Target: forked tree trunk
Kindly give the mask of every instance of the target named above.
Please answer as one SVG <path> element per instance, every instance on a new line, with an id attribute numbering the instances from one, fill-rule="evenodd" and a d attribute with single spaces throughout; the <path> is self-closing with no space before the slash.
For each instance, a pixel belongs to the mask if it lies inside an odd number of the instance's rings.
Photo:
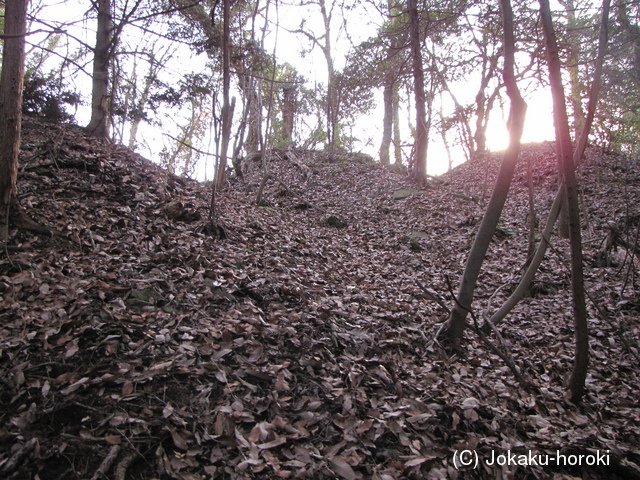
<path id="1" fill-rule="evenodd" d="M 522 298 L 533 280 L 536 272 L 542 262 L 549 244 L 549 240 L 560 210 L 561 202 L 564 197 L 561 186 L 551 208 L 535 254 L 519 284 L 511 295 L 500 308 L 490 319 L 490 323 L 496 324 L 503 320 L 506 316 Z M 598 52 L 594 77 L 590 91 L 585 123 L 573 155 L 573 163 L 577 166 L 584 154 L 592 124 L 602 83 L 602 73 L 608 38 L 608 22 L 610 7 L 610 0 L 604 0 L 599 39 Z"/>
<path id="2" fill-rule="evenodd" d="M 503 21 L 504 47 L 504 67 L 503 72 L 504 82 L 511 104 L 509 119 L 509 145 L 504 154 L 503 160 L 493 192 L 467 260 L 462 280 L 457 295 L 457 300 L 452 310 L 450 317 L 439 333 L 439 339 L 445 342 L 449 347 L 457 347 L 461 340 L 466 324 L 466 318 L 471 306 L 478 276 L 487 251 L 494 234 L 506 200 L 519 154 L 522 134 L 527 106 L 520 94 L 514 75 L 514 64 L 515 44 L 513 30 L 513 16 L 510 0 L 500 0 Z"/>
<path id="3" fill-rule="evenodd" d="M 112 47 L 112 31 L 111 0 L 98 0 L 96 44 L 94 51 L 92 87 L 92 99 L 91 118 L 87 128 L 90 134 L 97 137 L 109 137 L 109 90 L 108 92 L 110 51 Z"/>
<path id="4" fill-rule="evenodd" d="M 24 71 L 27 0 L 12 0 L 5 3 L 5 25 L 2 64 L 2 71 L 0 81 L 0 219 L 4 219 L 8 226 L 9 220 L 6 215 L 12 216 L 17 211 L 17 180 L 18 158 L 20 147 L 22 109 L 21 111 Z"/>
<path id="5" fill-rule="evenodd" d="M 539 0 L 541 17 L 547 49 L 549 74 L 553 102 L 558 150 L 558 166 L 566 192 L 568 212 L 571 253 L 571 273 L 572 295 L 576 348 L 573 370 L 570 381 L 570 391 L 571 399 L 575 404 L 582 400 L 589 361 L 589 354 L 587 316 L 584 287 L 582 246 L 578 198 L 568 117 L 567 115 L 558 46 L 553 26 L 550 8 L 548 0 Z"/>
<path id="6" fill-rule="evenodd" d="M 473 159 L 475 150 L 474 145 L 474 139 L 469 122 L 469 120 L 466 115 L 464 106 L 459 102 L 455 94 L 449 86 L 447 79 L 440 69 L 439 69 L 434 64 L 434 69 L 440 83 L 443 88 L 449 95 L 455 106 L 455 118 L 461 128 L 462 134 L 462 142 L 466 148 L 465 156 L 469 160 Z"/>
<path id="7" fill-rule="evenodd" d="M 422 183 L 426 181 L 426 161 L 428 141 L 427 134 L 426 105 L 424 78 L 420 40 L 419 17 L 416 0 L 408 0 L 408 11 L 410 26 L 410 38 L 412 58 L 416 115 L 415 157 L 413 160 L 413 169 L 412 176 L 417 182 Z"/>

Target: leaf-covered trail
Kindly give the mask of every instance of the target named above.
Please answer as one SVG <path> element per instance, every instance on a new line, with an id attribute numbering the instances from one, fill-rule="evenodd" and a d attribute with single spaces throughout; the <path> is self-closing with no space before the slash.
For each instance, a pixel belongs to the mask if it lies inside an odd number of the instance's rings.
<path id="1" fill-rule="evenodd" d="M 174 177 L 122 147 L 95 142 L 74 127 L 51 126 L 30 120 L 26 125 L 19 183 L 21 200 L 60 232 L 52 240 L 14 231 L 0 263 L 0 473 L 3 478 L 67 479 L 72 478 L 334 478 L 357 479 L 435 478 L 550 478 L 557 475 L 615 479 L 613 467 L 588 468 L 480 465 L 479 469 L 455 469 L 454 452 L 475 449 L 482 460 L 507 451 L 587 454 L 609 449 L 620 479 L 638 470 L 640 430 L 637 360 L 639 331 L 638 264 L 623 248 L 610 252 L 609 265 L 604 267 L 600 253 L 612 224 L 631 245 L 640 218 L 637 167 L 620 158 L 592 156 L 582 176 L 584 203 L 589 212 L 585 247 L 589 288 L 609 320 L 590 308 L 592 363 L 585 406 L 578 408 L 564 401 L 564 382 L 571 370 L 573 342 L 567 271 L 559 259 L 567 247 L 556 239 L 531 293 L 500 328 L 517 364 L 535 386 L 525 393 L 502 361 L 468 332 L 463 356 L 446 357 L 430 342 L 451 303 L 445 278 L 456 284 L 484 206 L 483 194 L 490 189 L 499 157 L 459 168 L 424 190 L 416 191 L 401 172 L 380 168 L 357 156 L 330 159 L 311 153 L 299 157 L 305 169 L 286 159 L 271 158 L 272 180 L 265 189 L 266 206 L 253 204 L 261 176 L 259 165 L 250 165 L 218 200 L 220 220 L 229 238 L 218 240 L 204 232 L 210 186 Z M 517 282 L 526 250 L 527 179 L 520 173 L 479 281 L 476 309 L 497 308 Z M 541 221 L 555 191 L 555 162 L 551 146 L 532 146 L 527 152 L 534 160 L 537 207 Z"/>

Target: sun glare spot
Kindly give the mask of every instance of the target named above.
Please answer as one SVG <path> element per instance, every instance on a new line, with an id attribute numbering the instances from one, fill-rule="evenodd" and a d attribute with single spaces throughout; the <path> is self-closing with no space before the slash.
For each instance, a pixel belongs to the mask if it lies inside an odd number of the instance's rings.
<path id="1" fill-rule="evenodd" d="M 544 91 L 539 91 L 525 99 L 528 105 L 522 139 L 522 143 L 528 143 L 548 141 L 554 141 L 555 135 L 553 120 L 552 104 L 548 92 Z M 487 146 L 490 151 L 498 151 L 503 150 L 508 146 L 509 138 L 505 113 L 504 119 L 498 110 L 495 111 L 496 116 L 491 118 L 487 131 Z"/>

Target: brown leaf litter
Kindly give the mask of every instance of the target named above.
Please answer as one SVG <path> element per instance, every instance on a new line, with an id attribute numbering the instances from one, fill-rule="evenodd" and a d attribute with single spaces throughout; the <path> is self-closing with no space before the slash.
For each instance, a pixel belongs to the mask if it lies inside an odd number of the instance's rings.
<path id="1" fill-rule="evenodd" d="M 22 205 L 59 234 L 51 238 L 13 230 L 0 261 L 0 477 L 15 479 L 151 479 L 340 478 L 344 479 L 499 478 L 629 478 L 640 471 L 640 395 L 638 391 L 639 310 L 637 241 L 640 222 L 638 162 L 592 149 L 580 173 L 585 243 L 587 287 L 596 304 L 589 305 L 592 360 L 584 405 L 577 407 L 564 400 L 565 382 L 572 367 L 573 341 L 566 242 L 556 239 L 530 293 L 499 328 L 519 369 L 532 381 L 531 391 L 523 391 L 503 361 L 468 331 L 463 354 L 448 357 L 431 342 L 451 303 L 445 279 L 457 283 L 496 173 L 499 154 L 456 169 L 424 189 L 415 189 L 400 170 L 386 169 L 358 157 L 333 158 L 299 151 L 295 163 L 278 154 L 268 160 L 273 179 L 266 184 L 263 205 L 253 203 L 262 177 L 260 165 L 246 165 L 244 180 L 234 179 L 218 200 L 220 220 L 229 238 L 217 240 L 205 232 L 210 186 L 173 176 L 125 148 L 89 138 L 79 128 L 26 119 L 18 191 Z M 521 164 L 497 235 L 485 262 L 474 305 L 478 315 L 491 313 L 510 294 L 522 271 L 527 244 L 527 169 Z M 524 453 L 582 455 L 609 452 L 610 465 L 589 467 L 488 464 L 492 454 Z M 524 150 L 533 160 L 537 217 L 543 221 L 556 189 L 554 147 L 533 144 Z M 479 468 L 462 468 L 454 461 L 469 450 L 481 458 Z M 605 242 L 613 228 L 625 243 Z"/>

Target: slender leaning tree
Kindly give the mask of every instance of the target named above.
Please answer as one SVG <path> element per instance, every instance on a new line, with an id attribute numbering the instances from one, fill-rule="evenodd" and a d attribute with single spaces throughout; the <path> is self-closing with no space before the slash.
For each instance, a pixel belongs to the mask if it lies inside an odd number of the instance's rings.
<path id="1" fill-rule="evenodd" d="M 553 101 L 553 110 L 556 135 L 556 143 L 558 147 L 558 165 L 562 184 L 566 192 L 569 226 L 569 234 L 571 250 L 571 273 L 572 299 L 576 345 L 576 350 L 573 372 L 570 381 L 570 398 L 574 403 L 578 403 L 582 400 L 589 362 L 589 353 L 587 315 L 583 271 L 583 258 L 579 206 L 572 145 L 563 84 L 561 63 L 559 57 L 559 50 L 552 19 L 549 0 L 539 0 L 541 19 L 546 45 L 550 83 Z"/>
<path id="2" fill-rule="evenodd" d="M 521 146 L 521 140 L 527 108 L 527 104 L 522 97 L 518 88 L 515 75 L 515 48 L 513 14 L 510 0 L 500 0 L 503 24 L 504 48 L 504 56 L 503 79 L 506 90 L 511 103 L 509 118 L 509 145 L 504 154 L 501 166 L 492 195 L 467 260 L 454 307 L 448 320 L 439 333 L 439 340 L 443 341 L 450 346 L 457 347 L 461 340 L 466 324 L 466 318 L 471 309 L 474 293 L 481 268 L 492 238 L 494 234 L 505 203 L 514 173 Z"/>

